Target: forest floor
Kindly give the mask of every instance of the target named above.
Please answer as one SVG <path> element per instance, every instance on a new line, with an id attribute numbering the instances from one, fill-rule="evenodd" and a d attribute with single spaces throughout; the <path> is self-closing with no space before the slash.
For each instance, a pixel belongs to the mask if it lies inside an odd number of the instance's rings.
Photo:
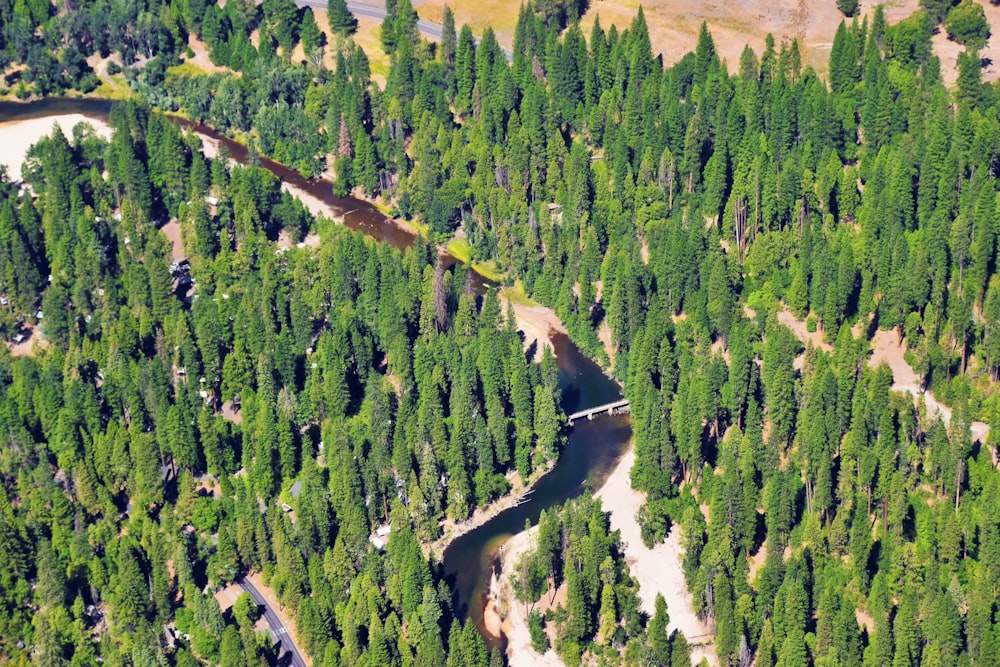
<path id="1" fill-rule="evenodd" d="M 107 123 L 79 114 L 66 114 L 60 116 L 19 120 L 0 123 L 0 144 L 3 148 L 0 162 L 6 166 L 9 179 L 14 182 L 21 180 L 23 163 L 29 149 L 42 138 L 51 135 L 54 125 L 58 125 L 68 140 L 72 141 L 74 127 L 80 123 L 87 123 L 93 128 L 97 135 L 105 139 L 110 139 L 111 131 Z"/>
<path id="2" fill-rule="evenodd" d="M 906 345 L 895 330 L 878 330 L 870 341 L 872 353 L 868 360 L 869 368 L 876 368 L 883 363 L 889 367 L 893 375 L 892 391 L 911 393 L 917 405 L 923 399 L 929 418 L 939 417 L 946 426 L 950 424 L 952 410 L 947 406 L 939 402 L 932 393 L 923 388 L 918 375 L 905 359 Z M 797 318 L 786 309 L 779 313 L 778 318 L 779 322 L 789 328 L 803 344 L 821 348 L 828 352 L 832 351 L 831 346 L 823 341 L 820 332 L 808 332 L 805 322 Z M 975 421 L 970 424 L 972 440 L 985 443 L 990 426 L 983 422 Z M 859 335 L 856 326 L 854 335 Z"/>
<path id="3" fill-rule="evenodd" d="M 604 510 L 610 514 L 611 529 L 620 531 L 625 559 L 629 566 L 631 575 L 639 581 L 639 595 L 644 612 L 654 614 L 656 593 L 664 594 L 670 616 L 669 631 L 677 629 L 683 632 L 691 645 L 692 662 L 697 663 L 704 657 L 712 665 L 719 664 L 714 652 L 711 628 L 702 622 L 694 612 L 691 596 L 684 581 L 681 564 L 682 554 L 679 529 L 675 526 L 666 540 L 650 549 L 643 544 L 636 514 L 644 502 L 643 494 L 631 488 L 630 473 L 635 460 L 634 450 L 630 448 L 620 459 L 596 496 L 601 499 Z M 485 616 L 488 626 L 501 626 L 508 643 L 507 654 L 512 667 L 547 667 L 563 663 L 552 649 L 541 655 L 532 649 L 528 626 L 528 611 L 523 603 L 517 601 L 510 583 L 520 557 L 535 545 L 537 526 L 512 537 L 500 547 L 501 575 L 491 580 Z"/>
<path id="4" fill-rule="evenodd" d="M 238 584 L 234 583 L 215 592 L 214 597 L 218 603 L 221 611 L 224 613 L 232 607 L 244 591 Z"/>
<path id="5" fill-rule="evenodd" d="M 297 245 L 304 245 L 305 247 L 316 248 L 320 246 L 320 236 L 314 233 L 310 233 L 305 236 L 299 244 L 293 243 L 291 235 L 285 230 L 281 230 L 278 236 L 277 243 L 278 249 L 289 249 Z"/>
<path id="6" fill-rule="evenodd" d="M 929 418 L 939 417 L 946 426 L 950 425 L 952 410 L 937 400 L 932 393 L 923 389 L 918 375 L 905 360 L 905 345 L 896 332 L 879 330 L 871 341 L 873 353 L 869 360 L 869 366 L 873 368 L 885 362 L 893 373 L 892 390 L 911 393 L 917 403 L 923 398 Z M 985 444 L 990 426 L 983 422 L 973 421 L 970 426 L 972 440 Z"/>

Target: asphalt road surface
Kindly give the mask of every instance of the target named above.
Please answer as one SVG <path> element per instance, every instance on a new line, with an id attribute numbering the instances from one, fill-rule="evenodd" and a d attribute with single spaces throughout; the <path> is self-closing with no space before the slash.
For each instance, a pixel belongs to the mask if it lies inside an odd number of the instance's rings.
<path id="1" fill-rule="evenodd" d="M 264 608 L 264 617 L 269 627 L 279 643 L 279 663 L 288 665 L 292 667 L 307 667 L 305 662 L 292 640 L 289 628 L 282 623 L 275 611 L 270 607 L 265 599 L 255 587 L 249 579 L 243 579 L 238 583 L 244 590 L 250 594 L 255 603 Z"/>
<path id="2" fill-rule="evenodd" d="M 387 15 L 383 4 L 368 4 L 352 2 L 347 3 L 348 10 L 356 16 L 360 16 L 382 20 Z M 417 24 L 418 30 L 427 36 L 436 39 L 442 39 L 442 26 L 438 24 L 420 19 Z M 327 6 L 327 0 L 296 0 L 296 4 L 301 7 L 306 6 L 325 10 Z"/>
<path id="3" fill-rule="evenodd" d="M 348 10 L 356 16 L 372 18 L 380 20 L 385 18 L 387 12 L 383 4 L 370 4 L 354 2 L 347 2 Z M 417 25 L 418 31 L 428 37 L 438 40 L 442 39 L 442 25 L 422 19 L 418 19 Z M 308 7 L 325 10 L 329 0 L 296 0 L 296 4 L 301 7 Z M 509 62 L 512 58 L 512 52 L 505 47 L 501 48 Z M 475 41 L 478 45 L 478 36 Z"/>

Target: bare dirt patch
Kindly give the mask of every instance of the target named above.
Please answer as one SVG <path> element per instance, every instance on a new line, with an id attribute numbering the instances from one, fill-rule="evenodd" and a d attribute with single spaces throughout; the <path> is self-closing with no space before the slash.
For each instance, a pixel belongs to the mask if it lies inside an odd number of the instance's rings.
<path id="1" fill-rule="evenodd" d="M 217 479 L 211 475 L 205 474 L 198 479 L 198 484 L 195 490 L 199 493 L 205 492 L 218 499 L 222 497 L 221 485 Z"/>
<path id="2" fill-rule="evenodd" d="M 516 321 L 517 329 L 523 333 L 525 350 L 535 345 L 535 361 L 540 363 L 544 346 L 554 350 L 551 336 L 555 333 L 569 334 L 557 316 L 551 309 L 534 303 L 509 289 L 500 290 L 499 295 L 504 302 L 512 306 Z"/>
<path id="3" fill-rule="evenodd" d="M 445 0 L 428 0 L 416 9 L 418 14 L 422 19 L 438 24 L 442 23 L 445 5 L 450 6 L 454 14 L 456 29 L 460 29 L 462 25 L 467 24 L 477 36 L 481 36 L 486 27 L 492 27 L 500 44 L 508 49 L 513 45 L 514 33 L 521 3 L 508 0 L 477 0 L 473 2 L 457 2 Z"/>
<path id="4" fill-rule="evenodd" d="M 232 607 L 240 596 L 245 591 L 237 584 L 232 584 L 214 593 L 214 596 L 220 607 L 223 613 Z"/>
<path id="5" fill-rule="evenodd" d="M 705 22 L 713 36 L 718 53 L 732 72 L 738 68 L 740 53 L 748 45 L 759 55 L 765 47 L 766 34 L 773 34 L 777 46 L 786 41 L 798 39 L 804 67 L 808 65 L 821 74 L 826 73 L 833 40 L 840 22 L 845 19 L 833 2 L 807 2 L 803 0 L 749 0 L 739 3 L 710 0 L 695 3 L 685 0 L 607 0 L 593 3 L 581 22 L 584 35 L 588 35 L 597 16 L 605 30 L 613 24 L 620 30 L 628 27 L 642 3 L 655 56 L 662 53 L 665 63 L 672 64 L 696 48 L 701 22 Z M 942 76 L 947 85 L 953 85 L 957 77 L 957 57 L 964 47 L 950 41 L 943 30 L 933 38 L 934 49 L 942 61 Z M 1000 64 L 1000 8 L 982 1 L 993 34 L 981 56 Z M 890 0 L 883 3 L 887 23 L 893 24 L 909 16 L 919 8 L 917 0 Z M 984 81 L 1000 80 L 1000 66 L 991 63 L 983 72 Z M 871 15 L 877 1 L 861 0 L 858 19 Z M 497 30 L 500 41 L 507 47 L 507 32 Z M 465 16 L 456 11 L 456 18 Z"/>
<path id="6" fill-rule="evenodd" d="M 235 411 L 231 401 L 227 401 L 222 403 L 222 409 L 221 413 L 223 418 L 237 424 L 241 424 L 243 420 L 242 411 Z"/>
<path id="7" fill-rule="evenodd" d="M 50 343 L 44 337 L 40 329 L 34 325 L 29 325 L 22 328 L 20 333 L 25 337 L 19 343 L 9 342 L 8 346 L 12 356 L 16 358 L 21 357 L 34 355 L 38 350 L 43 350 L 50 347 Z"/>
<path id="8" fill-rule="evenodd" d="M 872 632 L 875 628 L 874 619 L 869 614 L 862 610 L 856 608 L 855 615 L 859 628 L 867 628 L 868 632 Z"/>
<path id="9" fill-rule="evenodd" d="M 161 231 L 170 243 L 172 250 L 172 262 L 179 263 L 187 257 L 184 249 L 180 225 L 178 219 L 172 219 L 162 227 Z"/>
<path id="10" fill-rule="evenodd" d="M 286 230 L 281 230 L 278 235 L 277 246 L 281 249 L 289 249 L 294 246 L 316 248 L 320 246 L 320 237 L 316 234 L 307 234 L 299 243 L 293 243 L 291 236 Z"/>
<path id="11" fill-rule="evenodd" d="M 905 346 L 896 331 L 878 330 L 871 341 L 872 355 L 868 361 L 870 368 L 876 368 L 884 362 L 888 365 L 893 374 L 894 384 L 906 391 L 919 391 L 920 379 L 904 358 Z"/>
<path id="12" fill-rule="evenodd" d="M 939 418 L 946 426 L 950 425 L 952 410 L 947 406 L 939 402 L 931 392 L 925 391 L 918 375 L 905 360 L 905 345 L 896 332 L 879 330 L 872 339 L 873 353 L 869 360 L 869 366 L 874 368 L 883 363 L 887 364 L 893 374 L 892 390 L 911 393 L 916 404 L 923 400 L 928 418 L 932 419 Z M 969 426 L 972 440 L 985 443 L 990 426 L 983 422 L 973 421 Z"/>
<path id="13" fill-rule="evenodd" d="M 828 353 L 833 353 L 833 347 L 829 344 L 824 342 L 822 332 L 818 331 L 809 332 L 808 327 L 805 321 L 797 318 L 787 309 L 784 309 L 778 313 L 777 318 L 780 323 L 791 330 L 803 343 L 822 350 Z"/>
<path id="14" fill-rule="evenodd" d="M 614 364 L 616 354 L 612 340 L 612 335 L 610 327 L 606 321 L 603 321 L 598 329 L 598 338 L 604 348 L 609 360 L 612 365 Z"/>
<path id="15" fill-rule="evenodd" d="M 1000 68 L 998 64 L 1000 57 L 1000 7 L 994 5 L 990 2 L 981 2 L 991 30 L 991 36 L 986 45 L 980 52 L 980 57 L 987 61 L 988 65 L 983 68 L 982 75 L 984 81 L 993 82 L 1000 79 Z M 957 63 L 959 55 L 964 51 L 965 47 L 949 39 L 947 34 L 943 27 L 932 39 L 933 50 L 941 60 L 941 68 L 942 78 L 947 87 L 951 87 L 955 85 L 958 76 Z"/>
<path id="16" fill-rule="evenodd" d="M 757 573 L 764 564 L 766 560 L 766 545 L 762 545 L 749 559 L 749 565 L 748 582 L 752 583 L 756 579 Z"/>
<path id="17" fill-rule="evenodd" d="M 189 58 L 185 55 L 185 62 L 190 63 L 207 74 L 219 72 L 229 72 L 228 68 L 215 65 L 210 58 L 207 45 L 193 34 L 190 34 L 188 41 L 188 46 L 195 55 Z"/>

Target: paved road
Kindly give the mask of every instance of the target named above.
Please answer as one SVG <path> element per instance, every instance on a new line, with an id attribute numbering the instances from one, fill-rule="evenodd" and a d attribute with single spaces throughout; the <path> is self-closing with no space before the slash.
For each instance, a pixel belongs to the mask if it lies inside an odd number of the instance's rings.
<path id="1" fill-rule="evenodd" d="M 387 12 L 383 4 L 372 4 L 353 2 L 347 2 L 348 11 L 356 15 L 380 20 L 385 18 Z M 438 40 L 442 39 L 442 25 L 422 19 L 418 19 L 417 26 L 419 32 L 433 39 Z M 296 4 L 301 7 L 308 7 L 320 9 L 327 9 L 328 0 L 296 0 Z M 500 46 L 508 61 L 512 61 L 512 52 L 504 46 Z M 420 3 L 412 3 L 415 7 Z M 475 41 L 478 45 L 478 36 Z"/>
<path id="2" fill-rule="evenodd" d="M 349 11 L 356 15 L 380 20 L 385 18 L 386 12 L 384 5 L 348 2 L 347 6 Z M 438 40 L 442 38 L 442 25 L 420 19 L 417 24 L 418 30 L 427 36 Z M 325 10 L 327 6 L 327 0 L 296 0 L 296 4 L 301 7 L 305 6 Z"/>
<path id="3" fill-rule="evenodd" d="M 250 594 L 255 603 L 264 607 L 263 615 L 276 639 L 280 644 L 279 651 L 279 662 L 286 663 L 291 667 L 306 667 L 306 663 L 292 640 L 289 628 L 283 625 L 275 611 L 270 607 L 265 599 L 255 587 L 249 579 L 245 578 L 239 581 L 239 585 Z"/>

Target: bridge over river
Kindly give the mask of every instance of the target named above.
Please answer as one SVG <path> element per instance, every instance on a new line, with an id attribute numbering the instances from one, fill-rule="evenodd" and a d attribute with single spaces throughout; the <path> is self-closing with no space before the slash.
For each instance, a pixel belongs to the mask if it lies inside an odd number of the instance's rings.
<path id="1" fill-rule="evenodd" d="M 576 420 L 584 418 L 591 420 L 596 416 L 604 414 L 620 414 L 630 412 L 630 404 L 628 399 L 621 399 L 616 401 L 593 407 L 572 414 L 567 417 L 569 425 L 572 425 Z"/>

